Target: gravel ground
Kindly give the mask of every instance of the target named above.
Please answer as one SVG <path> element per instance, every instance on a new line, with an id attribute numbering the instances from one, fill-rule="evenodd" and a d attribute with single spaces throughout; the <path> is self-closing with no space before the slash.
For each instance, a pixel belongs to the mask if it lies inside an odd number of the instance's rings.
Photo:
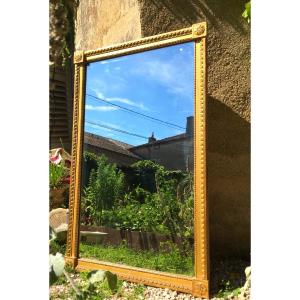
<path id="1" fill-rule="evenodd" d="M 241 293 L 237 296 L 230 294 L 225 297 L 215 297 L 209 299 L 212 300 L 250 300 L 251 280 L 251 271 L 247 270 L 247 279 L 245 273 L 245 267 L 247 266 L 247 262 L 239 261 L 232 262 L 229 261 L 225 262 L 215 262 L 211 267 L 211 271 L 214 271 L 214 276 L 211 275 L 212 295 L 216 295 L 222 288 L 224 292 L 224 282 L 230 282 L 230 286 L 227 286 L 227 292 L 241 286 Z M 191 296 L 193 295 L 178 292 L 167 289 L 157 288 L 145 286 L 141 294 L 136 295 L 137 284 L 127 282 L 123 282 L 122 291 L 122 296 L 115 296 L 108 298 L 112 300 L 147 300 L 161 300 L 165 299 L 176 300 L 199 300 L 202 299 Z M 50 287 L 50 299 L 53 300 L 63 299 L 68 300 L 75 300 L 69 296 L 71 288 L 69 283 L 58 285 L 54 285 Z M 78 274 L 70 274 L 76 284 L 80 284 L 82 280 Z"/>
<path id="2" fill-rule="evenodd" d="M 225 282 L 230 282 L 230 288 L 232 289 L 244 286 L 246 279 L 245 271 L 246 267 L 250 265 L 250 262 L 245 260 L 236 260 L 232 259 L 230 260 L 215 260 L 211 262 L 210 269 L 210 276 L 211 294 L 213 295 L 218 293 L 222 289 L 224 289 Z"/>

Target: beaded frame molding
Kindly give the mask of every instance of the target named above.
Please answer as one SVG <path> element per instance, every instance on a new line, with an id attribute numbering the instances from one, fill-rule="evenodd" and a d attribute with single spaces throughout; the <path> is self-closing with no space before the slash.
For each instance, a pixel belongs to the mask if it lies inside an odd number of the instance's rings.
<path id="1" fill-rule="evenodd" d="M 208 298 L 209 296 L 208 215 L 206 196 L 206 78 L 206 45 L 207 23 L 201 22 L 187 28 L 136 40 L 94 50 L 75 52 L 74 57 L 74 96 L 72 146 L 71 179 L 69 198 L 69 223 L 67 239 L 66 261 L 74 268 L 81 270 L 95 269 L 108 270 L 116 274 L 122 279 L 147 285 L 171 289 L 195 295 L 193 296 Z M 195 113 L 194 126 L 194 234 L 195 276 L 191 277 L 139 268 L 82 258 L 79 257 L 80 198 L 81 188 L 81 171 L 83 144 L 84 109 L 86 65 L 91 62 L 111 58 L 182 43 L 194 41 L 195 45 L 194 60 L 195 73 L 194 92 L 194 107 Z"/>

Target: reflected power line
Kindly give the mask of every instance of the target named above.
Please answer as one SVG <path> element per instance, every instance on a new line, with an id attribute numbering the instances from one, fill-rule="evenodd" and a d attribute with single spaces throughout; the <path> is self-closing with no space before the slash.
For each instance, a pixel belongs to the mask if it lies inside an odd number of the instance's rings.
<path id="1" fill-rule="evenodd" d="M 168 121 L 161 120 L 157 118 L 152 117 L 138 112 L 127 108 L 116 104 L 101 98 L 91 95 L 87 93 L 86 95 L 93 98 L 97 100 L 99 100 L 108 104 L 122 109 L 135 114 L 142 116 L 142 117 L 150 119 L 161 123 L 168 126 L 172 126 L 178 128 L 183 129 L 185 130 L 186 128 L 172 123 L 166 122 Z"/>
<path id="2" fill-rule="evenodd" d="M 115 131 L 129 135 L 141 138 L 148 140 L 148 137 L 147 137 L 133 133 L 126 131 L 118 129 L 102 124 L 90 121 L 85 121 L 86 123 L 97 126 L 103 128 L 104 128 Z"/>

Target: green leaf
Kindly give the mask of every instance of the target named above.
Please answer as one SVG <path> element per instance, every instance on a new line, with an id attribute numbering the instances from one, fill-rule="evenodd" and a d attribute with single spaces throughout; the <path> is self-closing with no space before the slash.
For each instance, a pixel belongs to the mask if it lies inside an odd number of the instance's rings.
<path id="1" fill-rule="evenodd" d="M 50 226 L 49 228 L 49 236 L 50 240 L 49 238 L 49 244 L 50 244 L 57 239 L 57 237 L 54 231 Z"/>
<path id="2" fill-rule="evenodd" d="M 103 282 L 106 278 L 109 288 L 113 291 L 116 289 L 117 285 L 117 276 L 109 271 L 97 270 L 99 271 L 92 271 L 87 275 L 87 279 L 88 277 L 90 283 L 93 284 L 100 282 Z"/>
<path id="3" fill-rule="evenodd" d="M 87 276 L 88 280 L 89 278 L 90 283 L 95 284 L 93 283 L 101 282 L 105 279 L 106 275 L 106 271 L 100 270 L 96 271 L 91 271 Z"/>
<path id="4" fill-rule="evenodd" d="M 116 274 L 114 274 L 108 271 L 106 271 L 106 276 L 108 283 L 109 287 L 112 291 L 116 290 L 117 284 L 117 278 Z"/>
<path id="5" fill-rule="evenodd" d="M 244 10 L 243 15 L 242 13 L 242 17 L 247 18 L 248 17 L 248 13 L 247 10 Z"/>
<path id="6" fill-rule="evenodd" d="M 242 12 L 242 17 L 246 19 L 248 22 L 249 23 L 251 19 L 251 1 L 247 2 L 245 5 L 245 9 L 243 13 Z"/>
<path id="7" fill-rule="evenodd" d="M 51 254 L 49 256 L 49 264 L 50 262 L 49 271 L 50 271 L 53 269 L 54 272 L 57 277 L 61 276 L 64 270 L 65 263 L 63 255 L 60 253 L 56 253 L 56 255 L 55 256 Z"/>
<path id="8" fill-rule="evenodd" d="M 249 13 L 251 9 L 251 1 L 250 1 L 246 3 L 245 6 L 246 9 Z"/>

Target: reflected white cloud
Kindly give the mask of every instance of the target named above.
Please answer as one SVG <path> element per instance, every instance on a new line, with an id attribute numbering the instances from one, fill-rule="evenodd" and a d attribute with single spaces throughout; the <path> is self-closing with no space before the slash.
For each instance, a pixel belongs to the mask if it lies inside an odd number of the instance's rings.
<path id="1" fill-rule="evenodd" d="M 117 137 L 113 131 L 107 128 L 101 128 L 98 126 L 90 124 L 85 124 L 86 128 L 85 131 L 95 134 L 102 135 L 113 138 Z"/>
<path id="2" fill-rule="evenodd" d="M 107 64 L 119 62 L 124 61 L 126 60 L 125 56 L 124 58 L 118 58 L 105 60 L 98 62 L 101 64 Z"/>
<path id="3" fill-rule="evenodd" d="M 126 98 L 116 97 L 107 97 L 101 92 L 97 89 L 93 88 L 94 89 L 91 89 L 96 95 L 99 98 L 109 102 L 116 102 L 129 105 L 130 106 L 138 108 L 144 111 L 149 111 L 149 109 L 141 102 L 136 102 L 132 100 Z"/>
<path id="4" fill-rule="evenodd" d="M 138 75 L 154 81 L 160 84 L 165 87 L 168 92 L 181 97 L 185 98 L 191 96 L 191 91 L 193 91 L 193 72 L 191 72 L 191 64 L 187 60 L 187 56 L 193 63 L 193 57 L 192 53 L 188 53 L 182 48 L 180 48 L 178 55 L 174 56 L 168 61 L 166 59 L 152 58 L 150 57 L 143 61 L 143 68 L 132 69 L 131 72 Z"/>
<path id="5" fill-rule="evenodd" d="M 113 123 L 107 122 L 103 122 L 102 120 L 101 124 L 102 124 L 109 127 L 116 129 L 122 129 L 120 126 L 116 125 Z"/>
<path id="6" fill-rule="evenodd" d="M 110 128 L 94 128 L 95 132 L 107 137 L 111 129 L 120 140 L 129 144 L 137 145 L 143 143 L 145 139 L 140 139 L 117 132 L 113 128 L 117 128 L 112 123 L 118 124 L 123 130 L 145 136 L 150 136 L 153 131 L 157 140 L 183 133 L 184 130 L 174 129 L 166 123 L 182 127 L 186 127 L 186 117 L 193 114 L 194 96 L 194 47 L 192 42 L 153 50 L 126 56 L 124 61 L 120 62 L 119 58 L 92 63 L 93 67 L 87 71 L 87 92 L 86 103 L 91 106 L 86 112 L 86 120 L 94 120 Z M 143 115 L 128 113 L 121 107 L 138 112 Z M 92 106 L 111 107 L 113 108 L 100 108 L 99 113 Z M 142 115 L 150 116 L 164 122 L 159 122 Z M 105 69 L 111 71 L 106 74 Z M 112 110 L 105 113 L 104 110 Z"/>
<path id="7" fill-rule="evenodd" d="M 88 103 L 85 107 L 86 110 L 101 111 L 114 111 L 119 109 L 118 107 L 108 106 L 94 106 L 89 104 Z"/>

